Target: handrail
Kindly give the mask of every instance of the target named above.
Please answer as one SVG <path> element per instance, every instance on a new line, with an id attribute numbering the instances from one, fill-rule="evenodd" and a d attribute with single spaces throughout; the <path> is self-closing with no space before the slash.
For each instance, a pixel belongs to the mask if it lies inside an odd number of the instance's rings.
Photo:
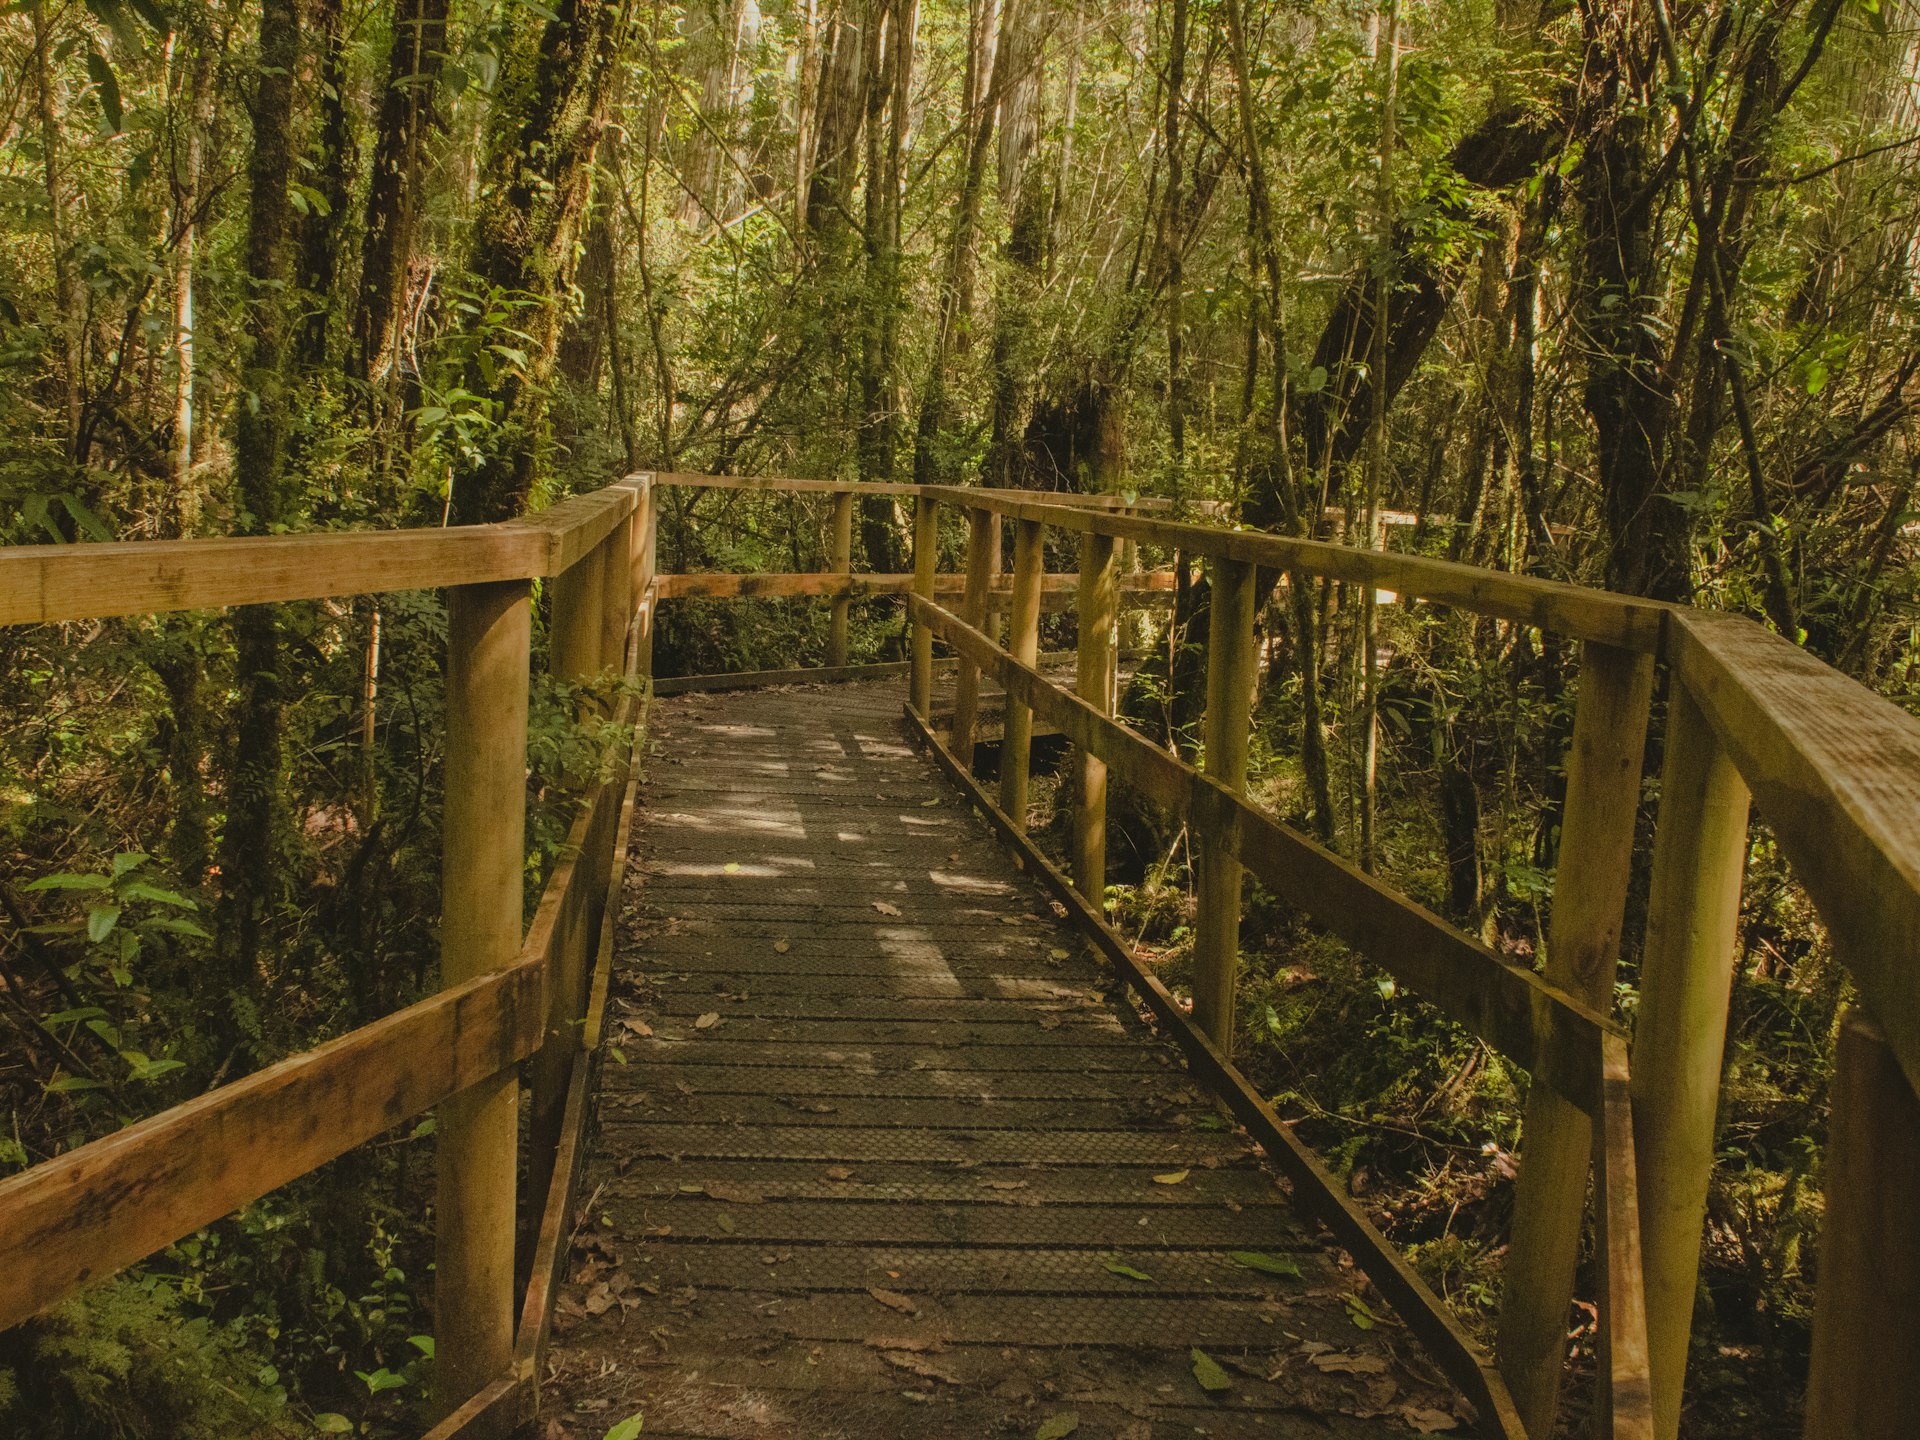
<path id="1" fill-rule="evenodd" d="M 1454 1017 L 1530 1067 L 1592 1127 L 1607 1289 L 1608 1376 L 1614 1433 L 1670 1435 L 1677 1407 L 1700 1224 L 1689 1186 L 1703 1199 L 1718 1082 L 1698 1051 L 1724 1035 L 1739 863 L 1748 788 L 1815 904 L 1874 1021 L 1844 1055 L 1884 1053 L 1912 1092 L 1920 1073 L 1920 721 L 1748 620 L 1449 562 L 1165 519 L 1154 500 L 642 472 L 524 519 L 487 527 L 0 548 L 0 626 L 434 587 L 468 588 L 587 572 L 605 577 L 577 603 L 614 607 L 634 621 L 634 671 L 649 676 L 652 610 L 670 594 L 815 594 L 837 600 L 910 589 L 915 712 L 923 716 L 934 634 L 960 652 L 962 673 L 989 669 L 1006 685 L 1014 738 L 1037 712 L 1059 725 L 1083 754 L 1193 815 L 1215 845 L 1298 899 Z M 1678 717 L 1696 728 L 1669 754 L 1641 1008 L 1629 1082 L 1624 1036 L 1589 996 L 1510 964 L 1249 804 L 1232 779 L 1197 772 L 1115 722 L 1087 690 L 1069 696 L 975 627 L 1002 588 L 1022 631 L 1035 625 L 1043 597 L 1076 588 L 1086 617 L 1108 615 L 1125 583 L 1151 594 L 1169 582 L 1156 575 L 1115 581 L 1112 542 L 1137 542 L 1211 560 L 1224 578 L 1257 567 L 1369 586 L 1571 636 L 1607 653 L 1654 657 L 1666 664 Z M 535 1045 L 530 1014 L 552 1045 L 551 957 L 543 951 L 0 1184 L 0 1326 L 461 1089 L 481 1067 L 517 1064 Z M 1022 526 L 1021 568 L 1001 587 L 984 567 L 962 584 L 919 555 L 913 576 L 857 576 L 836 563 L 818 577 L 653 577 L 654 494 L 664 486 L 830 494 L 839 514 L 855 494 L 913 497 L 918 541 L 937 543 L 939 506 Z M 319 1076 L 347 1076 L 371 1054 L 409 1047 L 482 1002 L 505 1005 L 389 1093 L 364 1089 L 303 1142 L 243 1178 L 230 1166 L 199 1180 L 180 1166 L 198 1144 L 231 1147 L 317 1098 Z M 1043 525 L 1079 533 L 1097 561 L 1072 580 L 1046 576 L 1033 535 Z M 1675 754 L 1722 777 L 1679 809 Z M 1830 1296 L 1823 1286 L 1815 1351 L 1838 1303 L 1871 1308 L 1874 1296 Z M 577 1069 L 558 1096 L 545 1081 L 549 1111 L 572 1111 Z M 1554 1280 L 1510 1279 L 1552 1310 Z M 1698 833 L 1712 815 L 1715 855 L 1677 838 Z M 1638 772 L 1606 782 L 1631 807 Z M 1836 1143 L 1867 1144 L 1865 1129 L 1835 1124 Z M 1635 1389 L 1649 1373 L 1653 1423 Z M 935 603 L 961 590 L 962 614 Z M 614 843 L 602 816 L 594 846 Z M 605 877 L 597 860 L 580 883 Z"/>

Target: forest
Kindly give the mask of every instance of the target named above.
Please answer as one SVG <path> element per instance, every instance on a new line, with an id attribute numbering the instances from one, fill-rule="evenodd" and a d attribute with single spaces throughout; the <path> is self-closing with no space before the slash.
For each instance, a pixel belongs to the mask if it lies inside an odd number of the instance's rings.
<path id="1" fill-rule="evenodd" d="M 1103 492 L 1290 535 L 1381 547 L 1747 614 L 1859 682 L 1920 714 L 1920 15 L 1901 0 L 367 0 L 12 0 L 0 28 L 0 545 L 45 545 L 500 522 L 639 470 Z M 5 630 L 0 642 L 0 1178 L 383 1015 L 433 988 L 437 969 L 445 602 L 423 592 Z M 360 1149 L 0 1339 L 0 1431 L 60 1437 L 417 1434 L 432 1368 L 431 1119 Z M 1268 806 L 1516 960 L 1542 959 L 1558 850 L 1576 656 L 1550 635 L 1329 583 L 1285 583 L 1265 594 L 1252 788 Z M 1241 1062 L 1475 1332 L 1493 1343 L 1527 1079 L 1269 896 L 1255 895 L 1248 928 Z M 1684 1434 L 1797 1435 L 1808 1360 L 1828 1082 L 1848 981 L 1760 818 L 1751 836 Z M 826 513 L 787 495 L 677 490 L 659 516 L 663 570 L 821 570 L 832 544 Z M 817 602 L 676 600 L 660 614 L 656 675 L 819 664 L 829 620 Z M 1207 586 L 1182 563 L 1172 606 L 1128 619 L 1127 719 L 1191 756 L 1200 744 Z M 1117 821 L 1107 909 L 1185 985 L 1193 908 L 1188 839 L 1141 803 Z M 532 711 L 528 877 L 545 873 L 603 736 L 576 723 L 576 686 L 541 679 Z M 875 492 L 857 500 L 852 568 L 893 575 L 911 568 L 911 505 Z M 902 607 L 882 598 L 855 607 L 852 659 L 905 656 Z M 1576 1364 L 1593 1364 L 1591 1306 L 1571 1319 Z M 1616 1011 L 1635 1013 L 1633 913 Z M 1641 825 L 1650 836 L 1660 757 L 1650 755 Z"/>

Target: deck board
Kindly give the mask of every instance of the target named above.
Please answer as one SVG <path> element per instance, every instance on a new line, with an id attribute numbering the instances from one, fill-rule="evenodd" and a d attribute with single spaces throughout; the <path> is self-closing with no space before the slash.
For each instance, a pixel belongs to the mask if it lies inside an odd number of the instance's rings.
<path id="1" fill-rule="evenodd" d="M 643 1412 L 646 1436 L 815 1440 L 1033 1436 L 1050 1417 L 1073 1412 L 1085 1437 L 1405 1435 L 1411 1411 L 1463 1410 L 1400 1327 L 1355 1328 L 1346 1297 L 1385 1308 L 1294 1211 L 1262 1160 L 1183 1070 L 1177 1051 L 1109 991 L 1105 972 L 986 830 L 901 735 L 897 683 L 686 696 L 659 703 L 618 949 L 593 1151 L 535 1435 L 596 1440 L 617 1420 Z M 1210 1396 L 1192 1375 L 1195 1346 L 1229 1369 L 1232 1389 Z M 1258 1250 L 1297 1264 L 1299 1277 L 1270 1275 L 1235 1262 L 1233 1250 Z"/>

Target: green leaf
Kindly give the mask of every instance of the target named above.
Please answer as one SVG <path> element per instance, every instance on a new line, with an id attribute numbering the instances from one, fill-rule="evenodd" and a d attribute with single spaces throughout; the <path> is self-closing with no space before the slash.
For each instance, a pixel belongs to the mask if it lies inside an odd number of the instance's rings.
<path id="1" fill-rule="evenodd" d="M 1226 1371 L 1207 1353 L 1197 1348 L 1191 1348 L 1190 1353 L 1194 1377 L 1203 1390 L 1211 1394 L 1217 1394 L 1232 1390 L 1232 1381 Z"/>
<path id="2" fill-rule="evenodd" d="M 89 910 L 87 920 L 87 933 L 90 941 L 97 944 L 102 942 L 110 935 L 117 924 L 123 909 L 117 905 L 101 905 Z"/>
<path id="3" fill-rule="evenodd" d="M 71 890 L 100 890 L 108 888 L 109 884 L 107 877 L 99 875 L 85 875 L 62 872 L 47 876 L 29 883 L 25 888 L 30 891 Z"/>
<path id="4" fill-rule="evenodd" d="M 119 879 L 131 870 L 136 869 L 150 858 L 145 852 L 130 851 L 116 854 L 111 862 L 111 874 L 114 879 Z"/>
<path id="5" fill-rule="evenodd" d="M 416 1348 L 425 1358 L 432 1359 L 435 1355 L 435 1342 L 434 1337 L 427 1335 L 415 1335 L 408 1338 L 408 1343 Z"/>
<path id="6" fill-rule="evenodd" d="M 313 1423 L 316 1430 L 324 1434 L 351 1434 L 353 1426 L 351 1421 L 343 1415 L 331 1411 L 315 1415 Z"/>
<path id="7" fill-rule="evenodd" d="M 200 926 L 190 921 L 173 917 L 157 917 L 142 922 L 148 927 L 203 940 L 212 940 L 212 936 Z"/>
<path id="8" fill-rule="evenodd" d="M 1068 1411 L 1056 1413 L 1044 1421 L 1035 1434 L 1035 1440 L 1064 1440 L 1078 1431 L 1080 1423 L 1077 1412 Z"/>
<path id="9" fill-rule="evenodd" d="M 186 1068 L 184 1062 L 169 1058 L 154 1060 L 134 1051 L 122 1051 L 122 1058 L 127 1060 L 132 1070 L 131 1078 L 138 1081 L 150 1082 L 174 1071 Z"/>
<path id="10" fill-rule="evenodd" d="M 1349 1293 L 1342 1297 L 1348 1313 L 1348 1318 L 1357 1329 L 1371 1330 L 1383 1319 L 1373 1311 L 1360 1296 Z"/>
<path id="11" fill-rule="evenodd" d="M 372 1394 L 376 1395 L 384 1391 L 404 1387 L 407 1383 L 406 1378 L 383 1367 L 373 1373 L 355 1371 L 356 1376 L 362 1380 Z"/>
<path id="12" fill-rule="evenodd" d="M 48 1093 L 65 1093 L 103 1088 L 99 1082 L 85 1077 L 75 1076 L 63 1076 L 47 1084 L 45 1088 Z"/>
<path id="13" fill-rule="evenodd" d="M 1292 1257 L 1249 1251 L 1235 1251 L 1230 1253 L 1230 1258 L 1238 1265 L 1268 1274 L 1298 1278 L 1302 1273 L 1298 1264 Z"/>
<path id="14" fill-rule="evenodd" d="M 153 885 L 145 881 L 135 880 L 121 887 L 119 893 L 122 900 L 139 899 L 172 906 L 188 910 L 198 910 L 197 902 L 176 892 Z"/>
<path id="15" fill-rule="evenodd" d="M 1105 1268 L 1109 1272 L 1119 1276 L 1143 1283 L 1153 1283 L 1153 1277 L 1145 1272 L 1117 1260 L 1111 1260 L 1106 1263 Z"/>
<path id="16" fill-rule="evenodd" d="M 86 68 L 95 85 L 97 97 L 104 117 L 113 132 L 117 134 L 124 129 L 122 103 L 116 76 L 108 61 L 96 51 L 89 51 L 86 60 Z"/>
<path id="17" fill-rule="evenodd" d="M 643 1416 L 638 1413 L 617 1423 L 606 1432 L 602 1440 L 633 1440 L 641 1434 L 643 1423 Z"/>

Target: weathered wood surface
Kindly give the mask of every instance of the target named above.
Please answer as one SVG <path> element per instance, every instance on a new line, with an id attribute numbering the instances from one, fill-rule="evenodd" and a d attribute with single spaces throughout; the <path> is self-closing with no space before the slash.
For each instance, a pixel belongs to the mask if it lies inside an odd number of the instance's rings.
<path id="1" fill-rule="evenodd" d="M 1912 1085 L 1920 1089 L 1920 842 L 1920 720 L 1751 621 L 1688 610 L 1673 617 L 1673 662 L 1752 793 L 1754 808 L 1772 829 L 1797 878 L 1812 896 L 1867 1006 Z"/>
<path id="2" fill-rule="evenodd" d="M 466 982 L 352 1033 L 0 1182 L 0 1331 L 50 1306 L 86 1284 L 105 1277 L 527 1057 L 540 1041 L 541 974 L 535 966 L 520 966 Z"/>
<path id="3" fill-rule="evenodd" d="M 1599 1109 L 1598 1041 L 1610 1024 L 1582 1002 L 1485 946 L 1106 715 L 1057 687 L 1032 667 L 1018 664 L 950 612 L 915 601 L 940 636 L 1031 706 L 1037 717 L 1058 727 L 1072 742 L 1100 756 L 1125 783 L 1212 834 L 1236 833 L 1240 861 L 1259 879 L 1460 1024 L 1522 1065 L 1547 1075 L 1558 1091 L 1590 1115 Z"/>
<path id="4" fill-rule="evenodd" d="M 1345 1194 L 1343 1186 L 1279 1116 L 1181 1003 L 1059 868 L 989 798 L 984 788 L 918 717 L 908 715 L 907 723 L 917 742 L 929 750 L 948 777 L 966 793 L 1029 871 L 1180 1046 L 1189 1065 L 1287 1178 L 1296 1207 L 1319 1220 L 1402 1314 L 1406 1324 L 1476 1409 L 1478 1434 L 1526 1440 L 1499 1371 L 1429 1286 Z"/>
<path id="5" fill-rule="evenodd" d="M 990 509 L 1012 519 L 1037 519 L 1057 528 L 1105 534 L 1188 554 L 1241 561 L 1280 571 L 1300 570 L 1521 622 L 1578 638 L 1647 653 L 1659 653 L 1665 616 L 1677 607 L 1597 589 L 1548 581 L 1451 562 L 1268 534 L 1041 504 L 992 490 L 928 487 L 944 504 Z"/>
<path id="6" fill-rule="evenodd" d="M 968 808 L 903 740 L 898 684 L 661 702 L 607 1030 L 626 1062 L 603 1067 L 600 1134 L 582 1189 L 596 1197 L 559 1308 L 542 1406 L 560 1417 L 588 1404 L 599 1428 L 644 1410 L 647 1436 L 1028 1436 L 1055 1412 L 1077 1411 L 1084 1435 L 1205 1431 L 1222 1437 L 1405 1434 L 1400 1405 L 1456 1403 L 1418 1376 L 1432 1371 L 1399 1330 L 1356 1331 L 1340 1299 L 1355 1282 L 1329 1262 L 1239 1132 L 1223 1130 L 1170 1049 L 1102 994 L 1103 973 Z M 1305 1340 L 1384 1360 L 1381 1376 L 1326 1374 L 1301 1352 Z M 1210 1398 L 1192 1375 L 1195 1345 L 1229 1368 L 1232 1391 Z M 1235 1264 L 1232 1250 L 1262 1251 L 1299 1264 L 1298 1280 Z"/>

